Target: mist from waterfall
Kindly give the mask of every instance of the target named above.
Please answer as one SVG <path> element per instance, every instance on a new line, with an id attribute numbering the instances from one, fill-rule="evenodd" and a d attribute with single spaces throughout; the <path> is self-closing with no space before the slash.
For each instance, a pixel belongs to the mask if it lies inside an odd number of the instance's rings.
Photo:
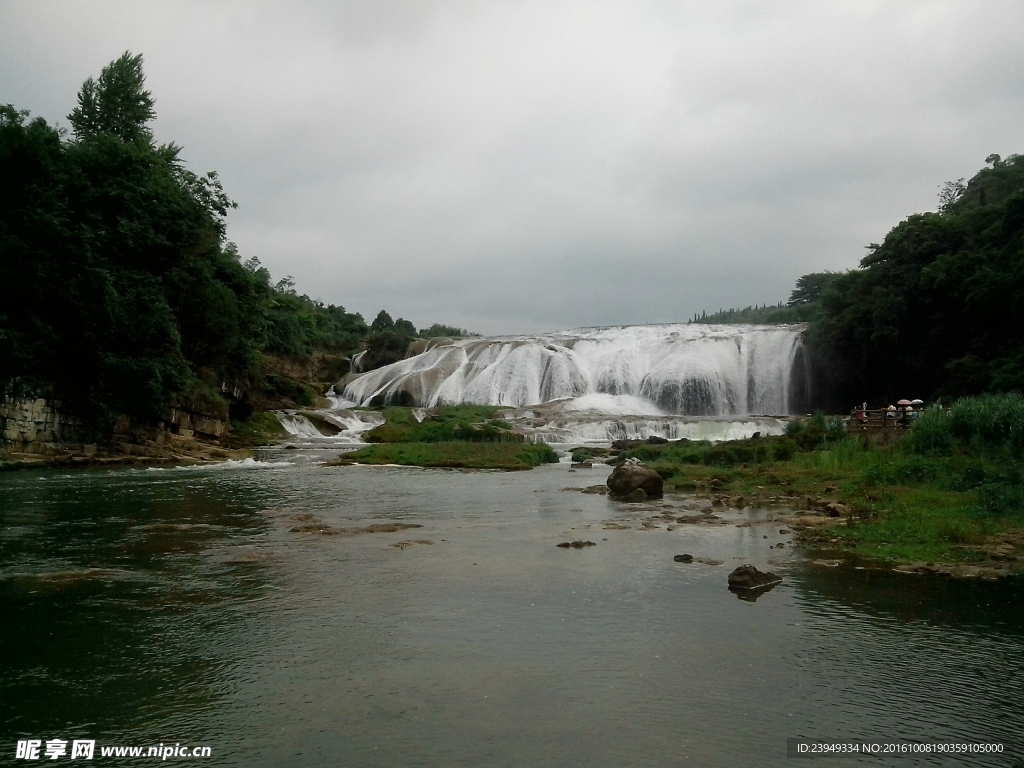
<path id="1" fill-rule="evenodd" d="M 413 357 L 352 378 L 344 388 L 343 397 L 357 404 L 402 403 L 429 407 L 457 404 L 491 404 L 518 408 L 559 400 L 570 400 L 568 407 L 647 415 L 744 416 L 755 414 L 785 415 L 804 408 L 808 391 L 806 358 L 802 341 L 804 326 L 667 324 L 570 330 L 539 335 L 446 340 Z"/>

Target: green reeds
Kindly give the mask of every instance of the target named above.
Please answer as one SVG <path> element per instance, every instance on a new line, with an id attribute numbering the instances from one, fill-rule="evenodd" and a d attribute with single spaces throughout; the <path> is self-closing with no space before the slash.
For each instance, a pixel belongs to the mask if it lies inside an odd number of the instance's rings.
<path id="1" fill-rule="evenodd" d="M 948 455 L 957 451 L 988 455 L 1005 454 L 1006 458 L 1017 460 L 1024 458 L 1024 398 L 1018 392 L 961 399 L 948 410 L 929 409 L 922 414 L 910 432 L 909 441 L 913 450 L 921 454 L 933 453 Z"/>

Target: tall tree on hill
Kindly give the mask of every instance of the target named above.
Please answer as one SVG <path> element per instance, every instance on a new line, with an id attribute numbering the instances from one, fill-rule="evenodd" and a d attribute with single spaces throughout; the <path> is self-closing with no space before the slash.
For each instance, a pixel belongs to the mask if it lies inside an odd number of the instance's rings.
<path id="1" fill-rule="evenodd" d="M 68 116 L 75 135 L 80 140 L 102 133 L 109 133 L 126 142 L 150 142 L 153 135 L 147 124 L 156 116 L 152 94 L 144 88 L 143 56 L 125 52 L 122 56 L 104 67 L 98 80 L 88 77 L 79 92 L 76 107 Z"/>
<path id="2" fill-rule="evenodd" d="M 1003 159 L 992 154 L 987 160 L 992 166 L 981 170 L 963 187 L 954 182 L 954 190 L 944 188 L 939 212 L 912 215 L 891 230 L 881 244 L 872 245 L 860 268 L 839 276 L 821 292 L 819 313 L 811 328 L 811 341 L 828 391 L 835 392 L 836 408 L 869 399 L 880 405 L 903 397 L 958 396 L 990 391 L 1024 390 L 1024 155 Z"/>
<path id="3" fill-rule="evenodd" d="M 75 137 L 67 142 L 41 119 L 32 120 L 8 107 L 0 115 L 0 176 L 6 202 L 0 212 L 0 283 L 19 286 L 0 311 L 0 334 L 16 347 L 0 366 L 0 382 L 6 390 L 22 389 L 57 397 L 100 430 L 121 412 L 142 419 L 157 419 L 172 399 L 192 390 L 207 369 L 212 382 L 241 373 L 251 364 L 261 344 L 260 292 L 266 289 L 255 275 L 245 270 L 225 241 L 224 215 L 232 205 L 214 173 L 200 178 L 180 165 L 175 146 L 154 147 L 149 123 L 155 115 L 153 97 L 145 90 L 141 56 L 125 54 L 83 85 L 71 120 Z"/>

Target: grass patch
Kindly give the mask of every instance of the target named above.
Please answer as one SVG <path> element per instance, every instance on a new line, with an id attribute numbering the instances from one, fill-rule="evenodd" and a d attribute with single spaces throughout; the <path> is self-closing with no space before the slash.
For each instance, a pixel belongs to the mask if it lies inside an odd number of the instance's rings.
<path id="1" fill-rule="evenodd" d="M 386 423 L 367 433 L 364 439 L 373 445 L 342 456 L 330 465 L 347 465 L 356 463 L 480 469 L 525 470 L 546 463 L 558 462 L 557 454 L 545 443 L 527 443 L 522 435 L 512 432 L 509 424 L 494 417 L 501 407 L 464 405 L 425 409 L 391 406 L 379 409 L 386 419 Z M 424 417 L 418 421 L 413 410 Z"/>
<path id="2" fill-rule="evenodd" d="M 234 448 L 268 445 L 275 442 L 287 434 L 274 413 L 262 411 L 253 411 L 246 420 L 231 420 L 231 431 L 223 441 L 227 447 Z"/>
<path id="3" fill-rule="evenodd" d="M 617 462 L 634 455 L 659 472 L 671 488 L 776 500 L 799 508 L 833 502 L 845 505 L 852 512 L 817 534 L 833 548 L 846 549 L 870 558 L 899 562 L 975 562 L 989 559 L 987 548 L 999 534 L 1024 526 L 1024 484 L 1019 461 L 1020 423 L 1015 405 L 1024 401 L 1015 395 L 987 399 L 987 405 L 965 400 L 946 412 L 923 418 L 903 439 L 885 443 L 839 433 L 834 422 L 818 418 L 788 431 L 786 436 L 711 444 L 688 442 L 641 446 L 621 454 Z"/>
<path id="4" fill-rule="evenodd" d="M 545 463 L 554 463 L 558 461 L 557 454 L 546 444 L 534 443 L 449 441 L 451 442 L 390 443 L 373 445 L 353 452 L 344 454 L 337 460 L 328 464 L 334 466 L 359 463 L 368 464 L 394 464 L 425 467 L 440 467 L 477 469 L 526 470 Z"/>
<path id="5" fill-rule="evenodd" d="M 432 443 L 449 442 L 455 440 L 473 442 L 506 442 L 521 443 L 525 438 L 512 432 L 509 424 L 493 417 L 501 408 L 490 406 L 451 406 L 429 409 L 421 422 L 413 414 L 413 409 L 398 406 L 380 409 L 387 422 L 368 432 L 364 438 L 369 443 L 398 443 L 413 442 Z"/>

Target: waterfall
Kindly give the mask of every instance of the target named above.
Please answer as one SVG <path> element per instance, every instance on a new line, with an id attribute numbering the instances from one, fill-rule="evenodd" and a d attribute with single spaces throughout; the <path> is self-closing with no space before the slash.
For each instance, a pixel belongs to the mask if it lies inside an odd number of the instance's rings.
<path id="1" fill-rule="evenodd" d="M 538 335 L 450 340 L 402 361 L 349 378 L 342 397 L 359 405 L 395 403 L 428 407 L 452 404 L 490 404 L 516 408 L 567 399 L 567 407 L 623 414 L 709 416 L 783 415 L 806 409 L 805 354 L 802 341 L 804 326 L 669 324 L 582 329 Z"/>
<path id="2" fill-rule="evenodd" d="M 314 438 L 320 438 L 324 436 L 313 424 L 308 418 L 300 413 L 282 411 L 276 413 L 278 420 L 287 433 L 293 437 Z"/>
<path id="3" fill-rule="evenodd" d="M 326 398 L 331 401 L 331 408 L 310 410 L 303 412 L 287 410 L 275 412 L 278 420 L 289 435 L 299 440 L 347 444 L 362 444 L 364 433 L 384 423 L 385 419 L 380 413 L 349 410 L 347 401 L 334 395 L 332 390 Z M 309 417 L 314 416 L 320 425 L 315 424 Z"/>

